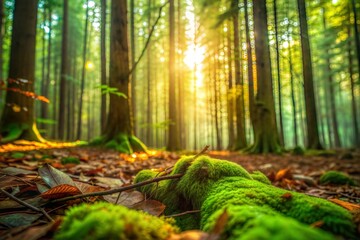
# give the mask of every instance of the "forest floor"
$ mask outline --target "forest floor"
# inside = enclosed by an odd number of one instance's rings
[[[165,170],[172,167],[182,154],[196,154],[191,152],[173,153],[162,151],[149,151],[149,154],[120,154],[111,150],[89,147],[77,147],[72,144],[38,144],[23,142],[17,144],[1,145],[0,151],[0,239],[51,239],[51,235],[56,228],[56,224],[45,224],[48,222],[44,216],[49,215],[49,219],[55,219],[59,216],[63,215],[66,208],[80,201],[79,199],[57,203],[51,201],[72,195],[104,191],[130,185],[136,173],[143,169],[160,169]],[[266,174],[275,186],[327,199],[346,208],[351,211],[360,211],[360,187],[345,185],[319,185],[319,178],[325,171],[334,170],[344,172],[350,175],[356,182],[360,184],[360,151],[340,150],[338,151],[328,151],[302,155],[294,155],[287,153],[280,155],[247,155],[236,152],[220,151],[209,151],[205,153],[212,157],[227,160],[240,164],[250,172],[258,170]],[[135,205],[139,208],[157,215],[161,215],[165,207],[161,203],[139,204],[144,201],[144,196],[123,191],[120,196],[120,200],[116,200],[118,194],[103,196],[106,201],[113,202],[119,202],[130,207]],[[72,188],[65,184],[74,181],[77,188]],[[360,217],[356,222],[360,234]],[[92,196],[88,201],[95,201],[98,197]],[[7,193],[14,194],[14,198],[10,199]],[[31,205],[24,208],[25,202]],[[62,176],[61,172],[67,173]]]

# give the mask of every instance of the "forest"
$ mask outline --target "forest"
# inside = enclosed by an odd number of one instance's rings
[[[360,2],[355,0],[68,0],[0,0],[0,180],[0,239],[200,239],[358,239],[360,232]]]

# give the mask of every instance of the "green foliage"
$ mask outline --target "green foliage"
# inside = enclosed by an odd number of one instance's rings
[[[354,236],[355,227],[352,221],[351,214],[342,208],[328,201],[298,193],[288,191],[272,186],[264,175],[259,172],[249,173],[239,165],[223,160],[218,160],[203,156],[199,156],[195,161],[193,157],[184,157],[179,160],[175,166],[171,174],[182,173],[186,174],[181,178],[173,180],[168,180],[158,185],[154,184],[148,187],[140,189],[148,194],[161,201],[169,207],[168,213],[173,213],[201,208],[201,220],[200,224],[201,228],[205,228],[215,212],[225,207],[242,206],[261,206],[276,212],[295,219],[306,224],[312,224],[319,221],[323,222],[322,228],[328,231],[345,236],[350,238]],[[154,177],[157,173],[150,171],[141,171],[136,177],[135,182],[143,181]],[[268,220],[264,220],[266,227],[270,232],[275,231],[279,228],[273,229]],[[301,229],[302,225],[293,223],[294,231]],[[281,222],[287,222],[280,217],[279,217]],[[178,221],[181,225],[186,222]],[[317,238],[315,232],[313,238]],[[324,235],[323,239],[329,239]],[[181,226],[182,230],[187,227]],[[190,228],[195,226],[186,226]]]
[[[265,240],[269,239],[282,240],[294,239],[295,240],[317,240],[336,239],[328,233],[319,229],[312,228],[293,219],[282,215],[266,207],[254,206],[242,206],[230,205],[230,206],[216,211],[209,219],[206,223],[203,229],[206,231],[211,231],[214,227],[219,217],[224,211],[225,208],[228,215],[228,219],[226,223],[220,239],[227,239],[232,240],[241,239],[252,239]]]
[[[25,129],[29,128],[30,127],[26,124],[21,124],[9,123],[11,124],[7,124],[2,128],[1,133],[2,136],[1,141],[3,143],[7,143],[15,140],[19,138]]]
[[[80,162],[79,158],[75,157],[65,157],[61,159],[61,163],[64,164],[79,164]]]
[[[172,226],[166,221],[164,219],[152,216],[146,213],[128,209],[122,206],[109,204],[110,203],[96,203],[92,205],[83,204],[72,208],[68,210],[61,225],[60,231],[55,235],[55,239],[67,239],[71,240],[84,239],[94,240],[101,239],[155,239],[167,239],[171,234],[177,232],[176,228]]]
[[[53,125],[57,124],[57,121],[56,121],[52,119],[40,118],[36,118],[37,125],[38,124],[42,124]]]
[[[128,98],[127,95],[119,91],[118,88],[114,87],[111,87],[107,85],[101,85],[97,87],[101,89],[101,93],[104,94],[113,94],[120,97],[124,97],[126,99]]]
[[[145,152],[147,151],[147,147],[137,138],[133,135],[129,136],[125,134],[119,134],[118,136],[113,139],[105,143],[105,147],[108,148],[113,149],[122,153],[131,154],[134,152]],[[104,140],[101,138],[98,139],[93,141],[93,144],[104,144]]]
[[[346,174],[342,172],[336,171],[328,171],[321,176],[319,180],[320,184],[325,184],[342,185],[346,185],[344,184],[352,185],[356,185],[355,181],[349,176]]]

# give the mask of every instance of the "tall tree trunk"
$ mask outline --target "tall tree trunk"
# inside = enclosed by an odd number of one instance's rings
[[[358,69],[360,69],[360,39],[358,25],[358,13],[356,8],[356,4],[355,0],[351,0],[353,13],[354,19],[354,25],[353,23],[354,28],[355,42],[357,57],[358,65]]]
[[[52,36],[51,38],[52,32],[52,9],[50,5],[49,4],[48,11],[49,11],[48,16],[48,21],[49,23],[48,28],[49,28],[47,36],[48,36],[47,51],[47,56],[46,75],[44,89],[43,96],[48,97],[49,95],[50,78],[51,70],[51,64],[52,50],[51,52],[52,44]],[[49,117],[48,110],[48,104],[42,104],[42,114],[44,114],[40,117],[47,119]],[[49,130],[49,128],[46,129]],[[49,134],[46,135],[49,136]]]
[[[294,74],[292,58],[292,52],[290,39],[289,26],[287,32],[288,30],[287,41],[288,45],[289,63],[290,78],[291,90],[291,96],[292,108],[293,122],[294,136],[293,138],[295,147],[299,145],[298,142],[298,135],[297,116],[297,110],[295,96],[295,91]]]
[[[110,104],[106,127],[104,132],[103,141],[106,147],[113,148],[121,152],[128,153],[142,151],[146,151],[145,145],[133,135],[133,129],[131,119],[130,99],[128,98],[129,92],[129,53],[128,44],[127,21],[127,1],[119,0],[112,0],[111,9],[110,47],[110,86],[115,88],[126,96],[119,96],[115,94],[110,94]]]
[[[43,141],[36,127],[34,112],[34,99],[25,95],[25,91],[34,92],[35,70],[35,55],[36,33],[37,9],[37,0],[16,0],[13,17],[13,22],[11,44],[10,61],[7,85],[8,89],[6,96],[6,101],[0,124],[0,142],[9,142],[18,139],[22,139],[38,141]]]
[[[233,76],[232,55],[232,50],[231,33],[231,29],[229,25],[227,33],[227,46],[228,68],[228,90],[227,99],[228,127],[228,140],[229,142],[228,146],[228,150],[232,150],[234,149],[235,137],[235,132],[234,134],[235,128],[234,124],[235,102],[235,96],[233,84]]]
[[[252,51],[250,35],[249,19],[248,10],[248,1],[244,0],[245,11],[245,30],[246,40],[247,60],[247,65],[248,85],[249,103],[249,107],[250,119],[252,123],[253,124],[254,124],[255,106],[254,85],[253,70]]]
[[[220,86],[219,85],[218,73],[217,72],[219,68],[218,67],[218,54],[219,50],[218,48],[214,54],[214,68],[213,72],[214,78],[213,76],[214,86],[214,99],[213,97],[214,103],[214,120],[215,124],[216,144],[216,148],[217,150],[221,150],[222,149],[221,140],[221,135],[219,117],[220,108],[219,105],[219,95],[220,95],[219,91]]]
[[[239,16],[238,8],[239,2],[238,0],[232,0],[231,4],[231,8],[236,10],[232,16],[233,28],[234,40],[233,38],[234,44],[234,49],[235,73],[236,95],[236,127],[237,131],[235,143],[235,151],[246,147],[245,126],[244,105],[242,101],[243,97],[244,97],[243,84],[241,79],[240,48],[239,28],[239,24],[238,20]]]
[[[65,120],[67,112],[66,107],[66,101],[67,83],[69,75],[69,70],[68,47],[68,30],[69,32],[68,23],[68,0],[64,0],[63,10],[62,41],[61,51],[62,55],[61,60],[61,71],[59,93],[59,97],[58,130],[58,137],[63,140],[65,132]]]
[[[325,48],[326,69],[326,73],[324,74],[328,75],[327,80],[328,80],[330,107],[330,111],[331,115],[333,132],[334,138],[334,146],[338,148],[341,147],[340,139],[339,134],[338,127],[338,123],[336,115],[336,105],[335,100],[334,85],[335,83],[333,79],[331,65],[330,52],[328,47],[326,50]],[[326,32],[327,28],[326,25],[325,13],[325,9],[323,7],[322,12],[323,12],[322,16],[324,31]]]
[[[152,65],[152,47],[150,42],[147,48],[147,107],[147,119],[146,144],[152,146],[152,129],[153,131],[152,124],[152,96],[151,98],[152,91],[151,93],[152,75],[151,77],[152,71],[151,67]],[[148,17],[148,29],[149,35],[150,37],[151,27],[151,22],[152,16],[151,12],[152,4],[152,0],[148,0],[148,12],[149,10]]]
[[[353,65],[352,51],[353,47],[351,41],[348,41],[347,51],[348,59],[349,63],[348,68],[350,80],[351,91],[351,95],[352,115],[352,121],[354,132],[354,144],[355,146],[360,148],[360,134],[358,124],[356,100],[355,91],[355,83]],[[350,26],[351,18],[351,6],[349,6],[349,25],[347,29],[348,37],[350,40],[351,38],[351,30]]]
[[[4,23],[4,1],[2,0],[0,0],[0,98],[1,100],[3,90],[1,90],[2,84],[4,80],[3,67],[3,43],[5,30]]]
[[[82,113],[83,103],[83,99],[85,84],[86,64],[87,58],[86,60],[87,50],[87,42],[88,32],[89,12],[89,0],[87,0],[86,3],[86,12],[85,27],[84,31],[83,48],[82,60],[83,62],[81,78],[80,94],[79,99],[79,105],[77,123],[77,134],[76,138],[81,140],[82,128]]]
[[[131,66],[134,67],[135,65],[136,46],[135,39],[135,0],[130,0],[130,35],[131,55]],[[131,104],[133,116],[132,115],[134,130],[134,134],[138,133],[137,115],[136,94],[136,81],[137,77],[136,73],[136,69],[134,69],[134,70],[131,74]]]
[[[168,100],[169,118],[170,122],[168,134],[168,140],[167,149],[171,151],[179,149],[179,137],[177,131],[177,112],[176,105],[174,105],[176,99],[175,92],[175,13],[174,0],[170,0],[169,3],[170,4],[169,11],[169,30],[170,34],[169,35],[170,46],[169,55],[169,102]]]
[[[107,82],[106,63],[106,0],[101,0],[101,30],[100,49],[101,75],[101,84],[103,85],[107,85],[108,80]],[[104,93],[101,96],[101,132],[103,132],[105,128],[106,121],[107,105],[107,97]],[[131,0],[132,4],[135,0]]]
[[[276,55],[276,60],[277,78],[278,98],[279,118],[279,124],[280,130],[279,134],[280,140],[281,145],[284,146],[284,138],[283,123],[282,104],[281,80],[280,69],[280,56],[279,51],[280,53],[279,44],[279,40],[278,25],[277,20],[278,22],[277,13],[277,2],[278,1],[274,0],[273,5],[274,17],[275,35]]]
[[[319,138],[317,119],[317,114],[315,103],[315,99],[313,78],[312,65],[310,45],[308,33],[308,29],[306,13],[305,0],[297,0],[298,6],[300,26],[301,43],[302,53],[303,76],[304,82],[304,87],[305,107],[306,111],[307,133],[307,147],[313,149],[321,149],[322,147]]]
[[[255,45],[257,80],[257,84],[258,90],[255,105],[254,128],[254,145],[249,149],[251,152],[258,153],[280,152],[281,150],[276,123],[275,106],[273,95],[272,78],[271,70],[270,53],[267,26],[267,19],[266,0],[260,0],[255,4],[253,5],[254,19]]]
[[[46,69],[46,35],[45,28],[44,26],[42,33],[42,47],[41,52],[42,50],[41,63],[41,84],[40,89],[41,95],[45,96],[44,91],[45,93],[46,77],[45,79]],[[45,25],[47,17],[46,14],[46,5],[44,5],[42,11],[42,20],[44,25]],[[44,115],[43,110],[45,103],[42,103],[40,106],[40,114],[41,118],[45,118]],[[44,123],[40,123],[39,126],[39,127],[41,130],[45,130],[46,125]]]

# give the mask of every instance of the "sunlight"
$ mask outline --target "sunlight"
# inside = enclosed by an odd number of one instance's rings
[[[90,70],[94,68],[94,64],[92,62],[88,61],[87,61],[85,66],[86,68],[86,69]]]
[[[184,63],[190,68],[194,68],[195,65],[199,66],[200,65],[201,65],[204,59],[205,49],[204,47],[198,47],[194,45],[190,45],[186,51],[185,52]]]

